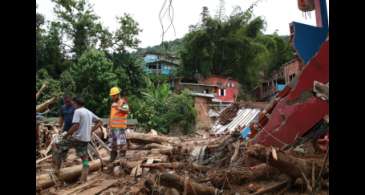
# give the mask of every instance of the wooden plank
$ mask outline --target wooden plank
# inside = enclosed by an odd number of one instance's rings
[[[100,145],[101,146],[105,148],[105,150],[106,148],[108,152],[111,152],[111,149],[97,136],[93,131],[92,135],[92,139],[93,137]]]
[[[50,156],[47,156],[43,158],[36,161],[36,164],[38,164],[43,161],[50,158],[51,156],[52,158],[52,155],[48,155]]]

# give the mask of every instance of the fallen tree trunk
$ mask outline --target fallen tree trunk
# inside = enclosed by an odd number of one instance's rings
[[[185,163],[179,162],[174,162],[170,163],[160,163],[146,164],[142,164],[141,167],[146,168],[157,169],[161,170],[168,169],[176,169],[185,168],[189,167],[197,171],[200,171],[205,172],[212,168],[208,167],[209,166],[202,166],[194,163],[190,164],[191,165]]]
[[[226,170],[222,169],[218,170],[212,170],[208,172],[208,176],[210,180],[215,187],[220,188],[224,187],[224,188],[228,189],[230,188],[229,184],[234,184],[241,185],[248,182],[253,180],[265,178],[265,177],[270,178],[274,175],[278,173],[278,170],[268,165],[263,163],[250,168],[246,167],[232,167]]]
[[[150,143],[152,144],[148,144],[144,146],[144,149],[169,149],[173,147],[169,146],[168,146],[160,144],[154,143]]]
[[[44,112],[48,107],[50,105],[56,102],[58,98],[59,97],[53,97],[47,100],[43,103],[39,105],[36,106],[36,112]]]
[[[173,150],[169,149],[166,151],[159,149],[153,149],[151,150],[127,150],[125,156],[126,159],[133,161],[140,160],[144,160],[150,158],[159,158],[163,161],[167,161],[168,157],[168,156],[164,154],[167,154]]]
[[[47,83],[46,82],[44,83],[43,84],[39,90],[36,94],[36,101],[40,95],[47,86]]]
[[[249,156],[253,157],[263,162],[267,162],[270,166],[272,166],[276,168],[280,171],[291,177],[293,179],[295,179],[302,176],[302,172],[306,175],[311,175],[312,173],[312,166],[313,160],[302,159],[294,157],[281,151],[277,151],[277,160],[273,159],[272,152],[271,154],[272,149],[261,145],[256,144],[249,147],[247,152]],[[314,160],[315,168],[315,170],[320,170],[321,165],[321,161],[320,159],[318,160]]]
[[[60,179],[64,181],[68,181],[72,180],[81,175],[82,167],[82,165],[77,165],[75,166],[69,167],[61,169],[60,172]],[[50,187],[54,185],[54,182],[50,174],[43,174],[36,177],[36,189],[39,190],[44,189]],[[91,161],[89,165],[89,171],[91,172],[100,169],[102,164],[100,160],[93,160],[95,161]],[[105,161],[109,159],[108,158],[104,158],[101,160]]]
[[[234,149],[232,145],[235,142],[239,139],[240,133],[236,131],[229,135],[228,135],[221,140],[216,144],[209,145],[205,148],[204,153],[204,157],[202,163],[203,165],[210,164],[216,164],[223,165],[221,164],[228,160],[228,164],[230,161],[230,157],[226,156],[230,151],[234,152]]]
[[[218,191],[216,188],[202,184],[197,183],[186,177],[182,177],[174,174],[166,173],[164,173],[160,175],[160,184],[164,186],[174,188],[181,192],[186,192],[186,194],[190,194],[209,195],[216,195]]]
[[[126,135],[128,140],[132,141],[133,142],[152,143],[160,143],[158,144],[166,143],[177,144],[180,142],[178,138],[174,137],[161,136],[157,135],[147,134],[143,133],[131,132],[127,132]]]
[[[233,132],[233,133],[224,137],[218,141],[218,143],[207,145],[206,150],[206,152],[214,152],[221,151],[228,146],[232,144],[238,140],[240,135],[239,132]]]

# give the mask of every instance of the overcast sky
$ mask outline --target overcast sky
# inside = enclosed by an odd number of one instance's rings
[[[108,27],[109,30],[114,31],[117,27],[116,17],[128,13],[138,22],[140,27],[143,31],[138,35],[141,42],[139,46],[142,47],[157,45],[161,43],[161,35],[162,31],[159,19],[159,13],[164,1],[165,0],[89,0],[94,7],[94,11],[100,18],[104,26]],[[310,16],[305,17],[301,11],[297,8],[297,0],[262,0],[254,10],[254,15],[263,17],[267,23],[266,29],[265,33],[273,33],[276,29],[279,35],[289,35],[289,23],[295,21],[311,25],[315,25],[315,15],[314,11],[310,12]],[[207,6],[210,13],[214,16],[219,5],[219,0],[173,0],[172,3],[174,10],[174,24],[176,31],[176,37],[172,28],[165,35],[165,40],[172,40],[183,37],[188,31],[190,25],[198,23],[201,18],[200,14],[203,6]],[[45,16],[46,20],[56,20],[53,11],[54,4],[49,0],[36,0],[38,7],[37,11]],[[255,0],[225,0],[225,14],[230,15],[234,7],[238,5],[244,10]],[[168,14],[164,21],[164,26],[169,26]],[[327,0],[327,7],[329,5]]]

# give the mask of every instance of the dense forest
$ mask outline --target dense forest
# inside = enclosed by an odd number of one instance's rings
[[[216,16],[211,16],[207,7],[202,7],[201,22],[191,26],[189,31],[183,38],[165,42],[160,45],[144,48],[138,48],[140,42],[138,36],[142,28],[129,14],[124,14],[116,19],[117,31],[109,31],[103,24],[87,0],[51,0],[55,3],[54,12],[57,16],[55,21],[46,21],[43,15],[37,12],[36,17],[36,89],[38,90],[44,82],[48,82],[48,88],[36,103],[40,103],[53,96],[61,96],[65,94],[79,95],[85,98],[87,107],[101,117],[108,117],[110,103],[109,90],[112,86],[119,86],[122,90],[122,95],[127,96],[131,106],[130,118],[136,118],[142,126],[167,133],[172,126],[180,125],[185,133],[190,132],[193,128],[195,117],[195,112],[192,99],[185,90],[182,94],[176,94],[169,89],[167,83],[161,82],[155,82],[155,78],[145,74],[143,70],[143,60],[140,55],[146,51],[155,51],[175,55],[181,58],[181,67],[176,74],[186,78],[192,78],[214,74],[230,76],[240,81],[243,91],[248,91],[257,85],[260,79],[260,71],[267,75],[292,58],[293,52],[289,45],[287,37],[282,37],[276,34],[264,35],[265,21],[260,17],[254,17],[253,12],[255,4],[243,11],[238,7],[227,17],[223,11],[225,5],[221,3]],[[56,116],[58,110],[56,105],[48,115]],[[58,106],[62,103],[61,98]]]

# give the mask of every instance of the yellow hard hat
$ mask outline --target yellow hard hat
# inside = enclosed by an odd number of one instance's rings
[[[121,91],[121,89],[117,87],[112,87],[110,91],[110,96],[116,95],[120,93]]]

